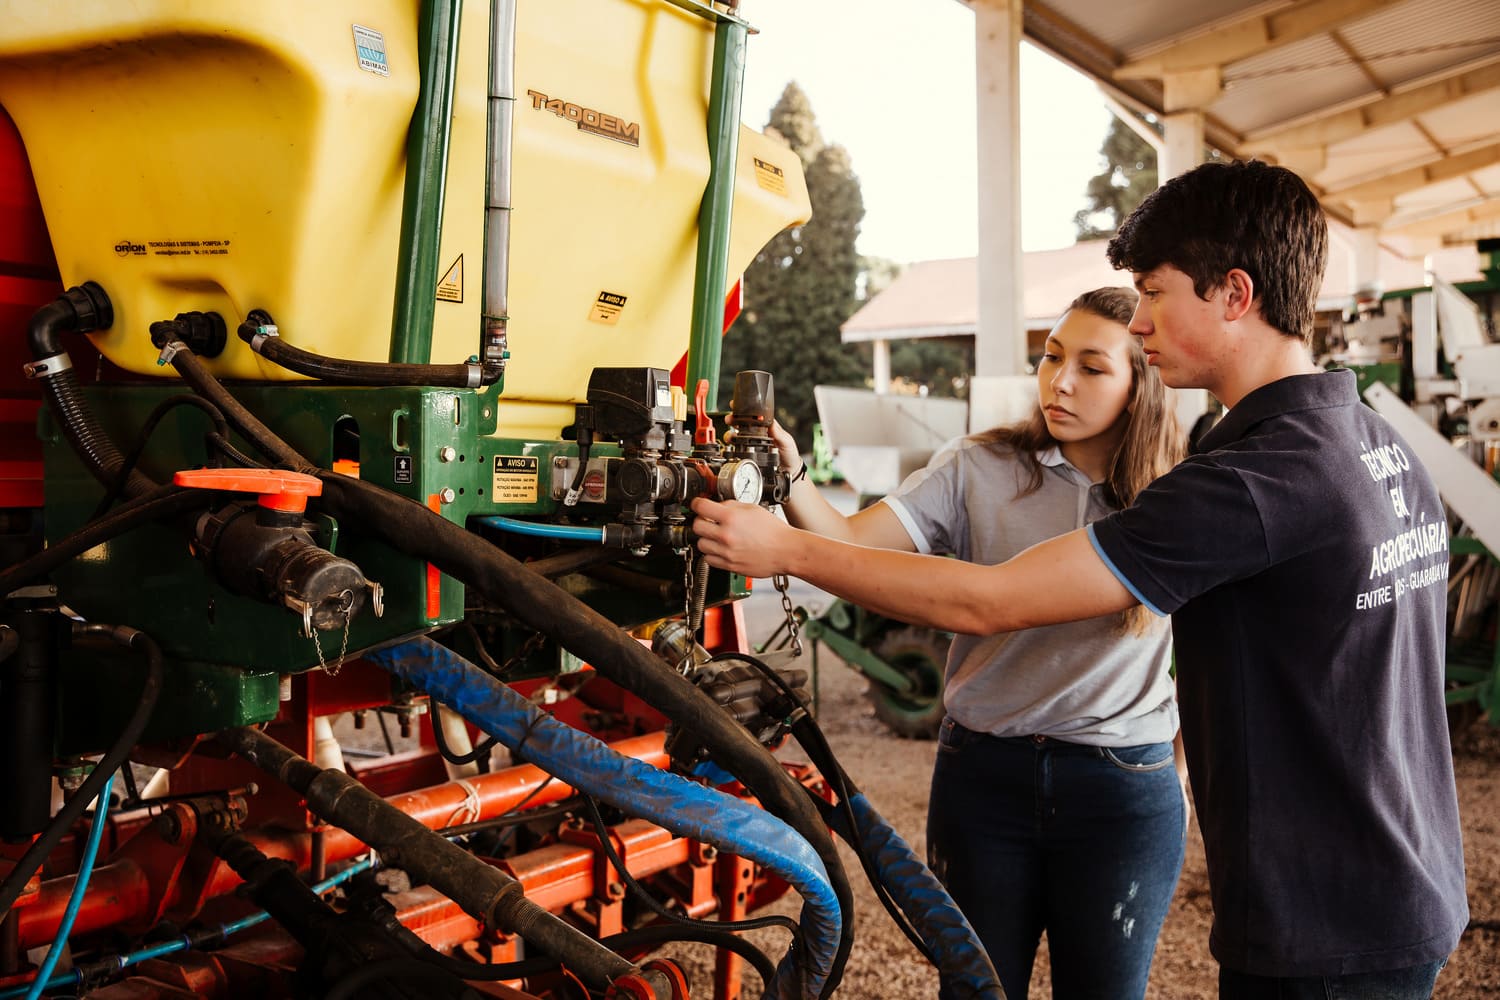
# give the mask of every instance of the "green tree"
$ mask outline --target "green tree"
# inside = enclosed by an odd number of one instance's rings
[[[1086,207],[1075,215],[1076,236],[1080,241],[1113,237],[1125,218],[1157,185],[1157,160],[1154,148],[1117,117],[1113,117],[1100,150],[1104,163],[1104,169],[1088,181],[1086,189]]]
[[[845,148],[824,142],[806,94],[792,81],[771,111],[767,131],[782,137],[801,158],[813,212],[810,222],[781,232],[761,250],[744,275],[744,313],[724,339],[720,371],[721,397],[727,402],[737,370],[762,369],[774,374],[778,418],[805,451],[811,450],[816,411],[812,389],[815,384],[861,385],[869,368],[857,350],[840,343],[839,327],[857,309],[861,260],[855,248],[864,209],[859,182]]]
[[[891,346],[890,365],[892,379],[926,387],[932,396],[967,399],[969,379],[974,369],[974,352],[972,338],[922,338],[894,341]]]

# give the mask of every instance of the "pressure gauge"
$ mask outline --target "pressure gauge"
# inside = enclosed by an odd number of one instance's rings
[[[717,481],[717,490],[721,500],[733,499],[748,503],[758,503],[762,495],[763,481],[761,470],[754,462],[746,460],[734,460],[725,463],[718,472]]]

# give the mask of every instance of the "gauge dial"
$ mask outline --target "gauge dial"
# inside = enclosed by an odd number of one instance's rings
[[[725,463],[720,469],[717,479],[717,487],[720,498],[725,500],[732,499],[747,503],[759,503],[763,488],[763,478],[760,468],[754,463],[747,460],[735,460]]]

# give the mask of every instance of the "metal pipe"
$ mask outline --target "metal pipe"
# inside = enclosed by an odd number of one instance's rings
[[[389,797],[386,801],[430,829],[441,831],[445,827],[502,816],[520,807],[539,808],[573,796],[574,788],[529,763]],[[180,877],[166,887],[153,887],[151,874],[132,861],[115,862],[96,869],[74,930],[78,934],[145,918],[153,911],[153,900],[162,900],[158,908],[183,922],[197,912],[175,912],[199,900],[216,898],[232,892],[243,880],[225,865],[215,866],[206,886],[186,885]],[[15,909],[7,919],[15,921],[19,949],[26,950],[47,943],[55,933],[74,881],[73,875],[45,880],[35,901]],[[308,869],[315,860],[311,832],[262,829],[246,835],[266,855],[292,862],[299,870]],[[613,750],[665,769],[669,764],[662,732],[611,742]],[[324,830],[324,859],[330,866],[367,852],[368,845],[344,829],[331,827]]]
[[[585,982],[600,987],[641,971],[576,928],[527,899],[519,882],[401,812],[346,774],[323,770],[254,728],[244,727],[220,732],[217,741],[303,794],[309,811],[327,821],[347,828],[379,851],[381,856],[447,896],[484,925],[516,934],[541,951],[568,964]]]
[[[462,0],[424,0],[419,21],[418,45],[422,55],[420,90],[407,142],[406,177],[389,362],[403,364],[426,364],[430,362],[440,240],[445,192]]]
[[[516,22],[516,0],[492,0],[488,117],[488,166],[485,221],[482,313],[484,361],[487,367],[504,363],[508,317],[508,285],[512,196],[512,149],[515,96],[514,69]]]
[[[715,406],[723,326],[723,314],[738,145],[746,44],[748,26],[742,21],[721,15],[716,22],[707,129],[711,168],[698,219],[699,231],[690,342],[686,370],[687,387],[691,393],[701,380],[709,381],[708,405]]]

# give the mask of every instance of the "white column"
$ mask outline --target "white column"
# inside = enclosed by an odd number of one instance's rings
[[[1019,142],[1020,110],[1019,48],[1022,37],[1022,0],[976,0],[974,6],[976,43],[978,215],[978,314],[975,369],[978,376],[1001,376],[1025,371],[1026,349],[1023,306]]]
[[[1351,284],[1356,302],[1377,302],[1384,290],[1380,277],[1378,229],[1374,226],[1359,226],[1354,230],[1351,260]]]
[[[878,394],[889,393],[891,376],[890,371],[890,346],[888,340],[882,338],[872,341],[873,355],[873,390]]]
[[[1192,169],[1202,162],[1204,146],[1204,113],[1200,110],[1186,110],[1167,114],[1163,117],[1164,141],[1158,158],[1158,184],[1163,183]],[[1180,389],[1173,393],[1176,413],[1184,432],[1190,431],[1198,417],[1208,409],[1208,393],[1202,389]]]
[[[1167,114],[1163,117],[1164,141],[1158,164],[1158,183],[1163,183],[1192,169],[1201,163],[1204,146],[1204,116],[1202,111],[1193,110]]]

